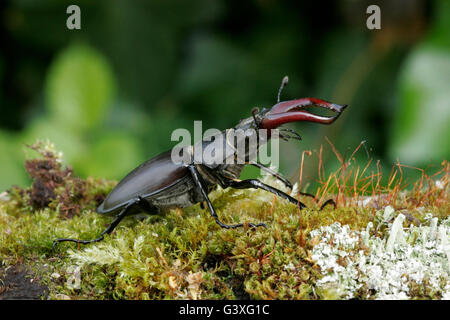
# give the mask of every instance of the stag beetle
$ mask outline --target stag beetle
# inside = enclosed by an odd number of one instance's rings
[[[293,188],[288,180],[269,168],[258,162],[251,159],[248,148],[244,152],[245,163],[195,163],[192,159],[196,148],[208,146],[212,140],[203,140],[193,145],[182,149],[182,153],[188,160],[181,163],[174,163],[171,150],[150,159],[129,173],[109,194],[101,205],[96,209],[99,214],[115,214],[115,220],[94,240],[84,240],[60,238],[55,240],[53,246],[60,242],[69,241],[84,244],[96,242],[103,240],[105,234],[110,234],[123,218],[143,211],[149,214],[157,214],[166,209],[177,207],[181,208],[200,203],[206,202],[212,217],[220,227],[228,229],[242,227],[243,223],[228,225],[221,222],[208,196],[211,191],[218,185],[224,188],[230,187],[239,189],[258,188],[274,194],[289,201],[302,209],[306,207],[303,203],[287,194],[256,179],[238,180],[245,165],[253,165],[265,171],[281,181],[288,187]],[[280,102],[280,93],[287,83],[289,78],[285,77],[278,92],[277,103],[270,109],[265,108],[260,111],[256,107],[252,111],[252,116],[240,121],[234,129],[250,130],[251,134],[258,134],[258,129],[267,129],[267,139],[271,139],[271,131],[286,123],[302,121],[314,122],[324,124],[331,124],[338,118],[347,105],[339,105],[315,98],[304,98]],[[237,158],[236,140],[230,141],[228,134],[228,130],[220,132],[224,142],[223,158]],[[329,117],[317,115],[304,109],[309,106],[314,106],[323,108],[333,111],[336,115]],[[281,128],[279,137],[287,140],[291,138],[301,140],[301,136],[293,130]],[[248,223],[249,227],[267,226],[263,223]],[[260,147],[261,140],[257,140],[256,150]]]

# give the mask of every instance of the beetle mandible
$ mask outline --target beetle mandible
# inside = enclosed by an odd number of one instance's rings
[[[172,159],[170,150],[150,159],[129,173],[108,195],[101,205],[96,209],[99,214],[116,214],[115,220],[95,239],[89,240],[82,240],[67,238],[56,239],[53,244],[68,241],[84,244],[96,242],[103,240],[105,234],[110,234],[123,218],[143,211],[149,214],[158,214],[164,210],[177,207],[181,208],[200,203],[206,202],[212,217],[220,227],[228,229],[242,227],[243,223],[229,225],[221,222],[208,196],[211,191],[219,184],[224,189],[230,187],[239,189],[258,188],[274,194],[289,201],[302,209],[306,207],[303,203],[287,194],[256,179],[239,180],[239,176],[246,165],[253,165],[265,171],[281,181],[288,187],[293,188],[288,180],[274,171],[253,159],[246,148],[243,156],[237,154],[237,148],[235,138],[230,142],[228,129],[221,132],[223,140],[223,157],[236,159],[238,156],[245,159],[244,163],[229,163],[225,161],[218,163],[197,163],[192,160],[196,147],[200,144],[204,147],[212,143],[213,139],[200,141],[192,146],[182,149],[182,153],[191,160],[176,164]],[[268,140],[271,136],[271,131],[286,123],[305,121],[326,124],[332,124],[347,106],[335,104],[316,98],[304,98],[280,102],[280,93],[289,80],[285,77],[278,92],[277,103],[270,109],[253,109],[251,117],[241,120],[233,129],[250,130],[251,133],[257,135],[259,129],[266,129]],[[304,109],[309,106],[315,106],[330,110],[337,114],[329,117],[316,115]],[[301,136],[293,130],[287,129],[280,129],[279,137],[286,140],[291,139],[301,140]],[[267,226],[263,223],[247,223],[251,227]],[[256,151],[260,145],[260,139],[257,139]]]

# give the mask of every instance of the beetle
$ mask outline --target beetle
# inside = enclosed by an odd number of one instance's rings
[[[176,163],[173,159],[173,149],[153,157],[133,170],[119,182],[97,209],[97,213],[115,215],[113,222],[102,232],[98,238],[90,240],[82,240],[67,238],[59,238],[54,241],[53,246],[60,242],[69,241],[84,244],[96,242],[103,240],[105,234],[110,234],[123,218],[143,211],[149,214],[158,214],[165,210],[177,207],[181,208],[186,207],[199,203],[206,203],[212,216],[220,227],[228,229],[242,227],[244,223],[229,225],[222,222],[219,218],[208,196],[211,191],[218,185],[224,188],[246,189],[251,188],[265,190],[289,201],[302,209],[306,207],[303,203],[280,190],[266,184],[257,179],[238,180],[245,165],[253,165],[270,174],[285,184],[289,188],[293,187],[286,178],[255,160],[255,151],[264,143],[273,136],[274,130],[286,123],[305,121],[326,124],[332,124],[347,106],[336,104],[315,98],[304,98],[280,102],[280,93],[289,80],[285,77],[278,92],[277,103],[270,109],[265,108],[260,111],[257,107],[252,110],[252,116],[242,120],[232,129],[226,129],[212,139],[204,139],[191,146],[178,150],[184,161]],[[220,161],[211,162],[193,161],[196,150],[206,148],[217,142],[221,152]],[[231,139],[229,133],[240,129],[246,133],[241,140],[250,141],[253,135],[259,135],[259,129],[266,129],[267,135],[266,139],[258,139],[255,148],[251,148],[246,144],[242,152],[238,154],[239,137]],[[287,129],[280,129],[279,137],[285,140],[294,139],[301,140],[301,136],[293,130]],[[310,106],[319,107],[333,111],[336,115],[330,116],[320,116],[305,110]],[[264,223],[248,223],[249,227],[267,227]],[[223,160],[241,158],[241,162]]]

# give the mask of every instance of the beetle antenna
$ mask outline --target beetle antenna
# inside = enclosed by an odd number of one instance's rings
[[[289,79],[288,76],[285,76],[282,81],[281,85],[279,89],[277,99],[277,103],[281,102],[280,101],[280,96],[282,91],[288,83]]]

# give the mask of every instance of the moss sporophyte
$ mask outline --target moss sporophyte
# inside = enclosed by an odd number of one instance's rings
[[[207,210],[195,205],[187,208],[169,210],[163,215],[155,215],[137,219],[129,217],[101,242],[85,246],[65,242],[52,250],[52,242],[56,237],[94,238],[111,222],[111,218],[97,214],[95,210],[114,186],[115,182],[91,178],[83,179],[75,177],[71,169],[63,164],[62,157],[50,144],[41,143],[32,146],[41,157],[27,160],[26,167],[33,181],[29,188],[14,187],[0,194],[0,279],[7,284],[13,268],[28,271],[43,290],[28,290],[52,299],[356,299],[450,299],[450,230],[448,189],[449,163],[443,160],[440,169],[428,176],[423,170],[418,180],[410,182],[408,189],[401,173],[408,168],[398,163],[384,180],[380,164],[359,166],[354,160],[343,161],[337,171],[326,174],[320,158],[312,160],[322,152],[313,152],[307,160],[321,163],[316,190],[300,190],[297,183],[291,191],[280,181],[270,176],[261,177],[263,182],[297,198],[299,191],[312,193],[312,197],[301,196],[307,207],[301,210],[290,202],[258,189],[223,189],[218,187],[210,193],[210,200],[225,223],[259,220],[267,224],[267,228],[221,229]],[[320,210],[321,205],[329,198],[335,199],[337,209],[330,205]],[[11,293],[16,289],[1,287],[0,296]]]

